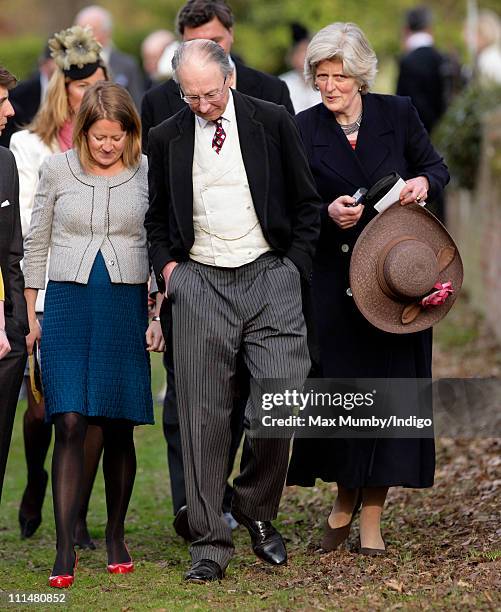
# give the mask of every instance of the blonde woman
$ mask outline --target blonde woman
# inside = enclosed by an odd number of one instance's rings
[[[40,168],[45,159],[56,153],[63,152],[71,148],[74,121],[85,92],[94,83],[107,79],[107,70],[100,57],[101,47],[94,38],[90,30],[75,26],[57,33],[49,42],[49,47],[56,64],[56,68],[49,83],[46,97],[32,122],[26,129],[12,135],[10,147],[16,159],[19,174],[20,192],[20,211],[23,236],[28,233]],[[26,384],[28,404],[24,417],[23,425],[27,471],[27,483],[19,510],[19,520],[22,537],[31,537],[40,525],[42,516],[41,512],[48,479],[44,464],[51,438],[52,425],[45,423],[43,401],[36,403],[29,384]],[[87,506],[102,448],[101,430],[90,428],[86,446],[86,475],[80,519],[76,527],[75,540],[82,548],[95,548],[87,530],[86,521]],[[44,292],[40,290],[36,305],[36,311],[41,321],[44,308]],[[78,53],[84,48],[85,54]]]

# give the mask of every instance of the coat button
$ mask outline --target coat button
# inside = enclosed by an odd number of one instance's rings
[[[114,266],[115,264],[114,260],[109,260],[109,265]]]
[[[349,250],[349,245],[347,244],[342,244],[341,247],[341,249],[343,253],[347,253]]]
[[[346,295],[350,297],[352,297],[352,291],[350,287],[346,289]]]

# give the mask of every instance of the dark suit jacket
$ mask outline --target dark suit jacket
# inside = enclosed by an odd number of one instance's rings
[[[417,110],[426,129],[429,133],[445,111],[449,86],[448,81],[448,63],[445,57],[433,47],[420,47],[403,56],[401,60],[396,93],[402,96],[409,96]]]
[[[141,110],[143,151],[147,151],[149,130],[175,114],[186,106],[179,93],[179,87],[174,80],[169,80],[153,88],[146,93],[143,98]],[[240,62],[234,60],[236,65],[237,91],[250,96],[285,106],[290,114],[294,115],[294,110],[287,85],[276,77],[269,75],[248,67]]]
[[[26,80],[21,82],[13,89],[9,93],[9,97],[15,112],[15,116],[9,120],[5,128],[0,136],[0,145],[8,147],[10,143],[10,139],[12,134],[21,129],[31,122],[39,108],[41,101],[41,88],[40,73],[37,71],[33,76]]]
[[[144,92],[144,78],[140,68],[135,58],[127,54],[121,52],[113,48],[110,54],[109,65],[112,80],[127,89],[131,95],[138,110],[141,104],[141,100]]]
[[[255,209],[265,238],[276,251],[290,258],[298,268],[303,278],[309,278],[314,247],[319,231],[319,201],[298,132],[293,119],[284,107],[256,99],[233,91],[240,146]],[[194,241],[192,172],[195,132],[195,115],[186,105],[180,112],[151,130],[149,142],[149,175],[150,205],[145,221],[153,266],[158,277],[160,290],[164,289],[161,273],[167,262],[187,260]]]
[[[8,201],[10,205],[0,206],[0,262],[5,288],[5,309],[7,334],[19,334],[24,335],[29,332],[24,295],[24,283],[20,265],[23,255],[23,247],[19,209],[19,186],[17,169],[13,154],[4,147],[0,147],[0,204]]]

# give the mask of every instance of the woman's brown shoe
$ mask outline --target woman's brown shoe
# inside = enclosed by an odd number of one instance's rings
[[[321,543],[321,548],[326,552],[330,552],[336,549],[341,544],[348,539],[352,523],[361,505],[362,499],[361,490],[359,492],[356,503],[349,523],[343,526],[336,528],[331,528],[327,519],[324,525],[324,531]]]
[[[381,549],[377,548],[364,547],[360,547],[359,549],[359,553],[366,556],[372,556],[370,557],[381,556],[385,556],[387,553],[386,548]],[[385,546],[385,543],[383,539],[383,543]]]
[[[321,543],[321,548],[326,552],[330,552],[334,550],[343,542],[348,538],[351,527],[351,522],[344,526],[336,528],[331,528],[327,519],[324,525],[324,531]]]
[[[367,556],[384,556],[388,553],[386,553],[386,549],[378,549],[366,547],[361,547],[359,550],[360,554]]]

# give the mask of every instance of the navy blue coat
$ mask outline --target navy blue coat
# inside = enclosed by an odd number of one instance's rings
[[[299,114],[297,120],[317,188],[323,202],[321,233],[313,266],[312,286],[314,313],[320,347],[320,360],[323,376],[329,378],[431,378],[432,337],[431,330],[412,334],[390,334],[376,329],[359,312],[353,300],[349,286],[349,268],[352,249],[362,230],[378,212],[366,207],[355,228],[342,230],[328,217],[327,206],[340,195],[352,195],[360,187],[369,188],[381,178],[396,170],[404,180],[424,174],[430,183],[429,198],[433,199],[440,194],[449,179],[447,168],[433,147],[415,109],[408,98],[375,94],[363,95],[363,117],[354,151],[332,114],[322,103]],[[430,486],[433,482],[434,464],[434,440],[380,440],[376,442],[369,440],[324,440],[324,453],[318,439],[310,449],[308,440],[296,440],[288,478],[289,484],[313,485],[315,477],[338,482],[348,487],[401,485],[416,487]]]

